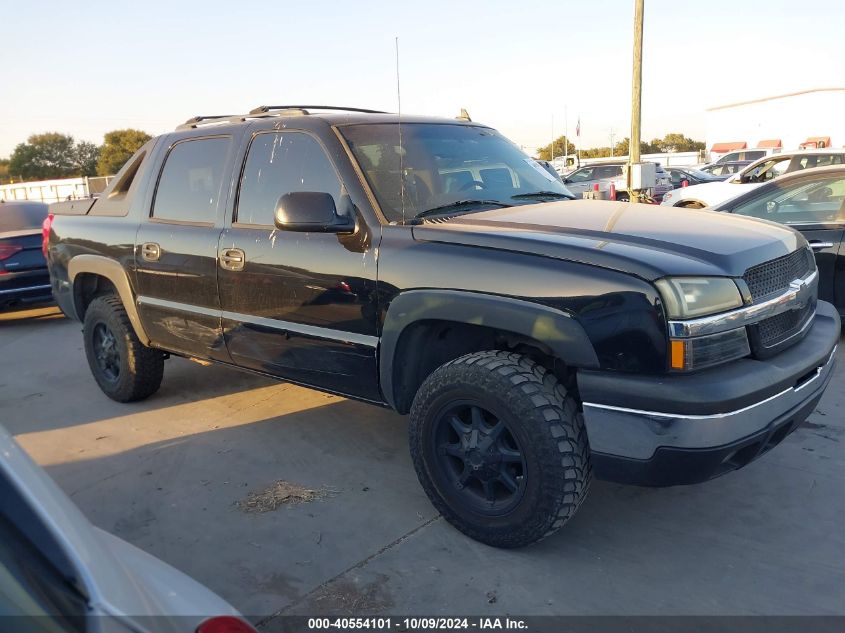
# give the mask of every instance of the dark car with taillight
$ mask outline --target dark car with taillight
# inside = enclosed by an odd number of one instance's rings
[[[42,202],[28,201],[0,201],[0,309],[48,301],[52,301],[50,279],[43,249],[45,223],[48,217],[48,205]]]
[[[741,467],[776,446],[810,414],[830,381],[841,320],[831,304],[818,300],[818,273],[810,247],[800,233],[776,224],[720,213],[597,200],[573,200],[564,184],[492,128],[473,122],[314,106],[267,106],[240,115],[195,118],[141,147],[98,199],[57,204],[47,246],[54,293],[64,312],[83,321],[83,343],[93,377],[106,395],[122,403],[147,398],[159,389],[170,354],[219,363],[410,413],[409,446],[420,483],[439,513],[470,537],[498,547],[516,547],[540,540],[569,521],[585,497],[592,477],[645,486],[699,483]]]

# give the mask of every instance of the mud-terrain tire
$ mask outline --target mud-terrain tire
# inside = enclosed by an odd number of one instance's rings
[[[164,364],[164,353],[141,344],[119,298],[113,295],[105,295],[94,298],[85,313],[83,332],[85,350],[91,372],[102,391],[110,398],[119,402],[131,402],[145,399],[157,391],[162,381]]]
[[[514,548],[537,542],[561,528],[575,513],[587,494],[592,475],[587,437],[580,404],[551,373],[524,355],[500,351],[484,351],[463,356],[436,369],[422,384],[412,404],[409,429],[410,451],[418,477],[429,499],[446,520],[469,537],[495,547]]]

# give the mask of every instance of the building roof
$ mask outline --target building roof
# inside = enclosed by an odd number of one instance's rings
[[[714,143],[710,151],[713,152],[719,153],[745,149],[747,147],[747,143],[743,141],[739,141],[735,142],[730,142]]]

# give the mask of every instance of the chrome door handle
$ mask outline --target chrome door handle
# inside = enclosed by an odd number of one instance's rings
[[[141,255],[144,260],[152,262],[159,261],[161,254],[161,249],[158,243],[147,242],[141,245]]]
[[[832,248],[834,245],[830,242],[814,241],[810,241],[809,244],[812,250],[816,251],[821,250],[828,248]]]
[[[242,249],[234,248],[228,248],[221,251],[219,255],[219,259],[221,268],[232,271],[240,271],[244,269],[246,259],[244,251]]]

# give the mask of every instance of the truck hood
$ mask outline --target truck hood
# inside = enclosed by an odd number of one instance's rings
[[[414,239],[527,253],[627,272],[651,280],[670,275],[742,276],[749,267],[790,253],[805,243],[804,238],[793,230],[770,222],[711,211],[673,208],[654,205],[601,201],[577,200],[519,206],[474,213],[448,218],[431,219],[413,228]]]

